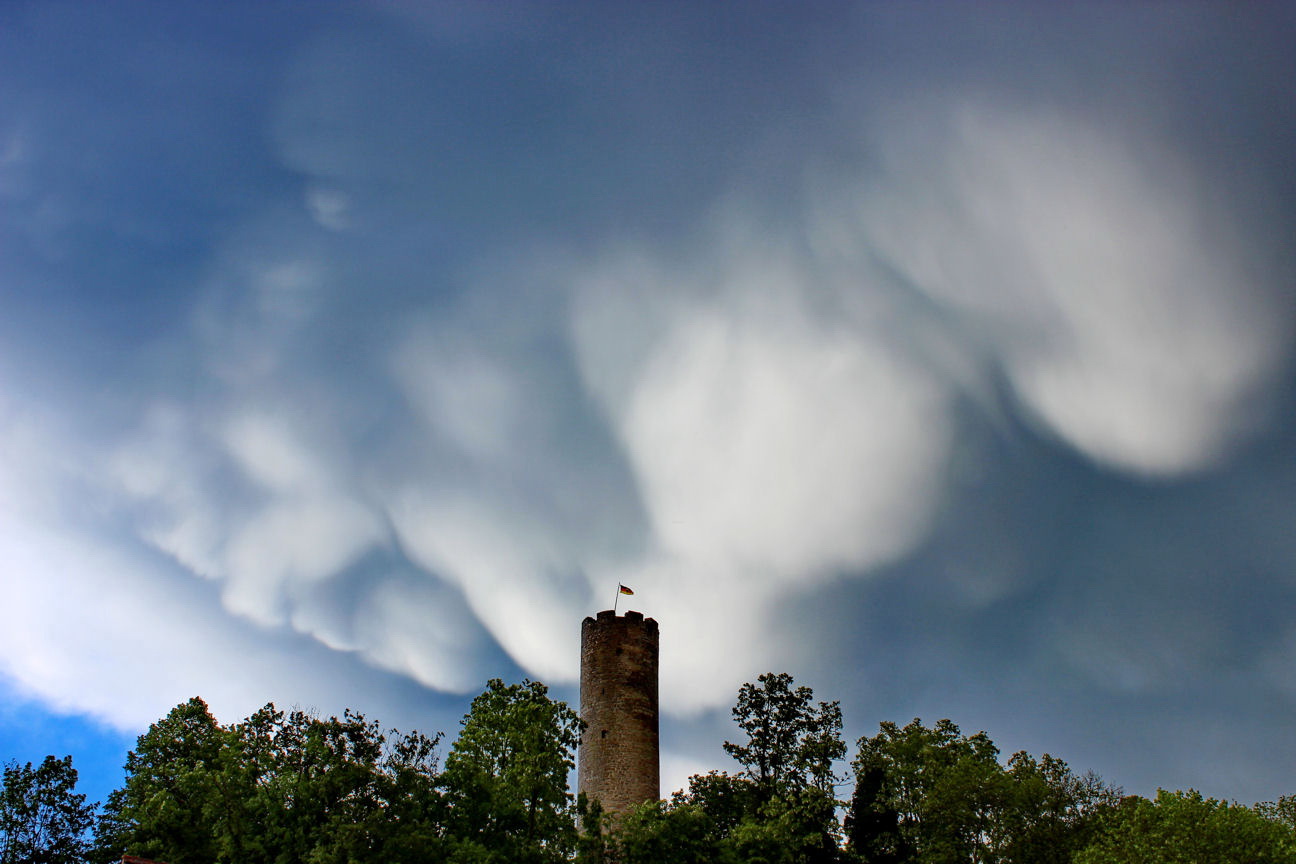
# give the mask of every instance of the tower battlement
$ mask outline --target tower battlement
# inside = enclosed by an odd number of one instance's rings
[[[580,713],[586,724],[578,755],[578,790],[599,801],[607,814],[621,815],[644,801],[657,800],[660,794],[658,684],[659,635],[658,622],[632,610],[619,617],[613,610],[604,610],[582,622]]]

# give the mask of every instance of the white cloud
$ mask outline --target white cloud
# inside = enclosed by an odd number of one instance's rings
[[[318,224],[333,231],[342,231],[350,226],[349,212],[352,206],[348,195],[338,190],[319,187],[313,187],[306,192],[306,205],[309,213]]]
[[[266,411],[244,411],[229,419],[224,425],[221,442],[248,478],[272,493],[287,494],[316,489],[329,482],[329,470],[282,415]]]
[[[226,545],[227,574],[222,598],[230,610],[264,624],[276,624],[282,621],[282,604],[290,602],[295,595],[309,593],[315,583],[332,578],[386,536],[383,524],[369,509],[344,496],[337,495],[276,502],[258,511],[235,529]]]
[[[865,337],[808,319],[794,304],[766,315],[741,310],[707,308],[687,315],[667,334],[636,385],[620,428],[641,482],[657,538],[664,551],[707,569],[734,567],[757,578],[804,579],[834,568],[861,568],[884,561],[909,547],[919,532],[945,445],[939,385]]]
[[[386,579],[368,595],[357,615],[356,633],[370,658],[381,667],[410,676],[426,685],[443,691],[469,692],[480,688],[491,675],[481,659],[485,651],[485,633],[459,595],[447,586],[425,579]]]
[[[932,298],[1001,365],[1021,400],[1042,426],[1097,461],[1141,474],[1174,475],[1215,464],[1253,423],[1253,399],[1284,354],[1289,325],[1275,309],[1270,287],[1255,279],[1227,213],[1212,205],[1204,181],[1181,156],[1154,136],[1097,127],[1078,115],[958,103],[934,106],[931,113],[949,120],[919,131],[901,121],[880,125],[891,182],[873,194],[861,187],[850,205],[867,240],[918,289]]]
[[[520,370],[508,367],[502,359],[488,355],[465,339],[448,338],[444,332],[434,332],[411,337],[399,349],[393,363],[395,375],[426,425],[445,437],[466,455],[484,462],[511,460],[517,443],[527,432],[524,414],[526,409]]]
[[[24,690],[57,709],[87,713],[124,728],[140,729],[178,702],[200,693],[226,718],[242,717],[271,697],[341,709],[364,683],[336,666],[333,677],[320,671],[323,654],[294,649],[290,643],[222,613],[209,585],[110,530],[102,521],[104,507],[114,500],[87,469],[97,463],[62,423],[11,407],[0,423],[0,572],[4,572],[7,622],[0,636],[0,669]],[[134,491],[169,488],[147,469],[133,473]]]
[[[719,242],[715,257],[673,269],[643,253],[619,256],[583,278],[573,328],[582,373],[618,432],[648,511],[655,547],[646,557],[603,571],[648,592],[652,608],[671,625],[663,646],[663,691],[669,708],[686,711],[721,704],[742,680],[763,669],[792,635],[779,626],[774,613],[780,598],[842,572],[860,572],[905,552],[921,537],[939,488],[948,441],[944,386],[868,323],[823,313],[816,297],[827,287],[815,280],[813,263],[769,252],[749,244]]]
[[[459,586],[476,617],[518,664],[540,678],[555,683],[575,680],[577,672],[579,620],[589,598],[583,584],[576,580],[574,550],[563,549],[560,538],[549,536],[525,515],[513,516],[506,508],[490,508],[486,502],[469,494],[437,493],[411,487],[398,497],[391,511],[393,525],[414,561]]]
[[[704,774],[715,767],[701,759],[666,750],[661,754],[660,765],[660,789],[662,797],[668,799],[675,791],[687,791],[689,778],[695,775]]]
[[[197,617],[244,639],[224,618],[300,635],[441,689],[471,689],[495,641],[528,673],[558,684],[576,678],[578,621],[623,581],[663,626],[663,692],[668,709],[685,713],[726,704],[739,683],[768,668],[803,636],[778,614],[789,597],[892,563],[919,545],[942,496],[959,401],[993,392],[1000,372],[1039,426],[1098,462],[1123,470],[1168,477],[1218,463],[1243,433],[1249,401],[1279,360],[1287,333],[1213,213],[1205,213],[1190,168],[1073,116],[938,102],[919,107],[931,125],[879,124],[884,175],[859,174],[763,223],[757,206],[725,202],[689,251],[636,241],[553,265],[554,252],[508,255],[512,270],[475,262],[472,278],[431,268],[445,293],[430,296],[427,256],[329,247],[333,232],[349,226],[350,190],[369,207],[396,178],[430,189],[421,149],[396,146],[389,164],[380,136],[356,135],[364,95],[324,62],[331,43],[305,52],[286,86],[276,141],[282,159],[308,176],[305,192],[249,216],[211,255],[196,322],[181,335],[203,387],[162,390],[116,447],[70,443],[70,458],[84,462],[108,513],[189,571],[215,581],[226,609],[190,613],[168,638],[198,639]],[[22,653],[12,644],[16,675],[47,694],[84,685],[65,656]],[[44,460],[1,488],[76,488],[63,471]],[[363,360],[354,380],[321,371],[320,355],[347,350]],[[364,319],[354,333],[326,319],[337,296]],[[378,272],[397,300],[365,306],[373,287],[355,274]],[[355,424],[349,404],[363,396],[391,413]],[[418,574],[361,562],[405,553]],[[64,566],[85,568],[98,552],[81,546]],[[70,698],[104,711],[104,692]],[[51,537],[65,518],[51,505],[45,525]],[[1134,678],[1170,674],[1129,661]],[[391,116],[396,132],[418,131],[417,121]]]
[[[160,401],[144,411],[139,427],[106,459],[106,469],[100,481],[116,487],[111,494],[120,495],[119,505],[143,504],[136,516],[136,528],[141,538],[195,573],[210,578],[219,578],[224,572],[221,549],[227,529],[224,509],[211,493],[212,477],[220,468],[212,457],[214,446],[197,427],[197,419],[188,406]],[[59,480],[47,476],[42,482],[55,485]]]

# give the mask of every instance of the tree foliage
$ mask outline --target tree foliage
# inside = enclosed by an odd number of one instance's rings
[[[737,864],[809,864],[837,861],[840,853],[834,763],[845,755],[838,702],[815,702],[811,688],[795,685],[790,675],[771,673],[741,687],[732,714],[745,738],[723,745],[744,769],[737,776],[717,771],[691,777],[688,790],[674,795],[670,802],[649,802],[623,820],[611,839],[617,860],[629,864],[691,864],[704,861]]]
[[[74,792],[78,777],[70,755],[60,759],[50,755],[38,766],[9,762],[4,766],[3,787],[0,791],[0,864],[24,864],[29,861],[47,864],[70,864],[83,861],[91,848],[86,836],[94,821],[95,804],[86,804],[85,795]]]
[[[724,742],[724,750],[744,767],[746,776],[755,782],[763,794],[811,786],[832,795],[835,779],[833,763],[844,757],[846,749],[841,737],[842,723],[839,702],[814,702],[811,687],[795,686],[791,675],[768,673],[759,676],[756,684],[744,684],[740,689],[732,714],[738,726],[748,738],[742,743]]]
[[[1255,804],[1255,810],[1266,818],[1282,823],[1296,830],[1296,795],[1281,796],[1276,802],[1263,802]]]
[[[127,784],[110,795],[99,824],[98,839],[101,851],[119,856],[126,852],[144,857],[165,860],[174,864],[200,864],[217,859],[216,833],[210,828],[213,819],[229,807],[218,796],[237,792],[218,783],[223,754],[232,740],[226,730],[222,729],[201,699],[195,698],[176,706],[166,717],[151,725],[126,757]]]
[[[483,693],[475,698],[447,758],[444,780],[448,806],[448,828],[458,839],[458,855],[473,860],[509,862],[563,861],[575,845],[577,833],[574,803],[567,784],[581,730],[580,717],[564,703],[551,700],[543,683],[528,681],[510,686],[494,678]]]
[[[426,860],[441,841],[436,738],[388,731],[352,712],[322,720],[303,711],[282,712],[269,704],[241,723],[227,727],[219,725],[200,698],[178,706],[141,736],[127,759],[125,785],[111,796],[97,831],[98,859],[111,860],[125,853],[176,864],[219,861],[328,864],[377,858],[394,862]]]
[[[628,814],[617,827],[614,844],[615,852],[609,857],[623,864],[701,864],[736,862],[736,858],[726,842],[727,833],[718,829],[716,821],[700,804],[680,797],[670,802],[655,801],[645,803]]]
[[[1201,861],[1216,864],[1294,864],[1296,860],[1296,832],[1290,826],[1244,806],[1203,797],[1198,791],[1170,792],[1160,789],[1154,801],[1131,795],[1103,814],[1092,842],[1076,855],[1074,864],[1105,864],[1116,860],[1125,864],[1196,864]]]
[[[880,724],[878,735],[859,739],[850,802],[836,801],[837,765],[845,753],[839,704],[819,701],[785,674],[769,674],[741,687],[732,713],[742,737],[723,744],[742,770],[696,775],[668,801],[649,801],[613,822],[603,818],[597,802],[574,801],[567,784],[583,724],[566,704],[551,699],[543,683],[491,681],[471,705],[440,770],[437,737],[386,730],[354,711],[328,718],[266,706],[237,724],[222,726],[199,698],[178,705],[141,735],[127,759],[125,784],[111,795],[98,820],[93,850],[85,839],[97,809],[76,792],[71,758],[49,757],[38,767],[8,763],[0,796],[0,864],[103,862],[128,854],[178,864],[228,861],[243,864],[348,864],[384,862],[646,864],[1126,864],[1194,862],[1296,864],[1296,796],[1248,807],[1188,793],[1160,792],[1154,800],[1121,796],[1093,774],[1075,775],[1062,759],[1019,752],[1004,761],[985,732],[966,735],[951,721]]]
[[[238,724],[222,727],[199,698],[182,703],[146,731],[128,755],[126,784],[112,795],[98,828],[99,859],[108,860],[126,853],[178,864],[219,861],[327,864],[364,861],[421,862],[430,860],[547,862],[565,860],[575,843],[575,819],[567,782],[579,736],[580,720],[565,704],[549,699],[543,683],[506,684],[494,679],[472,704],[441,774],[437,754],[439,738],[387,730],[351,711],[324,719],[299,710],[284,712],[269,704]]]
[[[1091,815],[1117,796],[1094,776],[1076,777],[1062,760],[1046,755],[1039,762],[1025,752],[1012,755],[1005,768],[998,760],[999,750],[983,731],[966,737],[952,721],[940,720],[930,729],[916,719],[903,728],[888,722],[881,723],[878,736],[861,738],[853,765],[857,782],[845,825],[849,849],[858,860],[875,864],[1009,861],[1014,862],[1066,862],[1084,840]]]

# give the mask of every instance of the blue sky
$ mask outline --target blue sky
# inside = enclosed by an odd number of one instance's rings
[[[1294,14],[1283,5],[821,4],[18,3],[0,5],[0,565],[9,623],[0,635],[0,757],[72,753],[94,798],[111,789],[130,740],[176,703],[199,694],[229,723],[269,701],[336,712],[351,706],[391,726],[449,732],[486,678],[539,678],[574,700],[580,619],[608,604],[619,581],[662,626],[665,782],[720,766],[736,687],[766,670],[786,671],[842,704],[851,738],[918,716],[986,730],[1004,751],[1050,752],[1134,792],[1189,787],[1250,803],[1290,793],[1296,678],[1296,413],[1293,392]]]

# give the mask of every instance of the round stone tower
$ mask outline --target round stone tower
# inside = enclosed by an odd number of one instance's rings
[[[619,618],[612,609],[584,619],[582,623],[580,713],[586,724],[578,754],[578,791],[600,801],[605,813],[620,816],[644,801],[659,799],[659,735],[658,680],[659,635],[657,622],[631,610]]]

